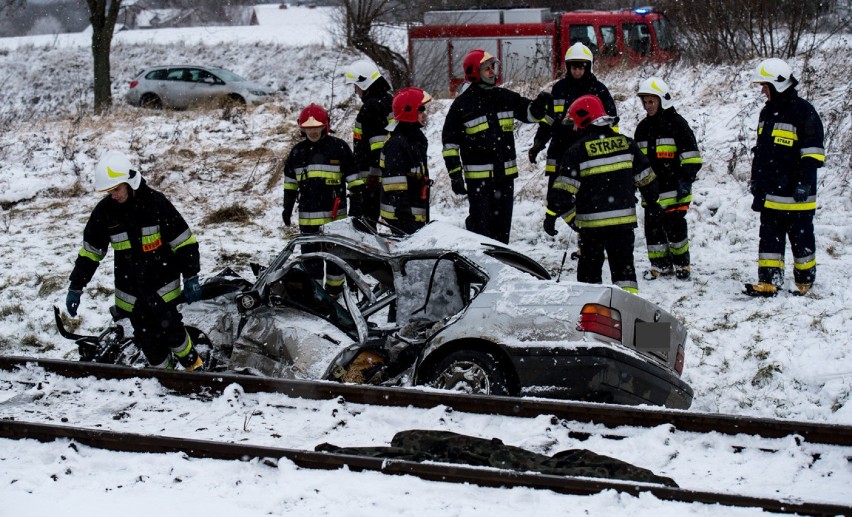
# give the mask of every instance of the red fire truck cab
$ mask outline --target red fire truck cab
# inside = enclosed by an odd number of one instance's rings
[[[571,45],[580,41],[592,50],[597,64],[609,65],[617,63],[637,64],[648,61],[667,62],[678,58],[669,23],[663,13],[651,7],[610,11],[587,10],[553,13],[546,9],[501,9],[452,11],[429,11],[424,16],[424,25],[409,28],[409,58],[414,84],[438,96],[452,94],[464,80],[461,62],[470,50],[481,48],[495,55],[500,60],[499,81],[506,82],[557,77],[562,71],[564,54]]]

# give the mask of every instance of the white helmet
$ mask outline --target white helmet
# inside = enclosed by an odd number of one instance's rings
[[[111,190],[122,183],[126,183],[134,190],[138,189],[141,182],[141,175],[133,167],[129,159],[122,153],[118,151],[106,151],[102,156],[95,168],[94,174],[95,178],[95,190],[99,192]]]
[[[653,95],[659,98],[662,109],[667,109],[673,106],[672,97],[668,85],[661,79],[654,76],[643,81],[640,85],[637,94],[638,96]]]
[[[348,85],[354,84],[363,90],[367,90],[374,82],[383,76],[374,62],[366,59],[354,61],[345,71],[344,76],[344,83]]]
[[[591,65],[593,62],[593,55],[591,50],[581,42],[575,42],[566,52],[564,61],[586,61]]]
[[[777,58],[770,58],[761,62],[756,68],[753,73],[752,82],[758,84],[770,84],[780,93],[797,84],[797,80],[793,78],[792,70],[788,64],[782,60]]]

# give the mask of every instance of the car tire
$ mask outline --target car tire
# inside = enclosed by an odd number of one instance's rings
[[[245,107],[246,103],[245,99],[241,96],[237,94],[230,94],[221,100],[221,107],[226,108]]]
[[[431,371],[426,380],[426,385],[437,388],[473,394],[494,395],[510,395],[509,386],[507,375],[501,363],[492,353],[473,350],[460,350],[449,354],[438,362]]]
[[[162,101],[156,94],[148,93],[144,94],[140,100],[139,106],[143,108],[152,109],[162,109]]]

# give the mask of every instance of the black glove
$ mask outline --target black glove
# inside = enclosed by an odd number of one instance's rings
[[[297,192],[292,190],[285,190],[284,195],[284,207],[282,213],[282,218],[285,225],[290,227],[293,210],[296,203],[297,197]]]
[[[82,291],[75,290],[70,288],[66,297],[66,308],[69,315],[73,317],[77,315],[77,311],[80,304]]]
[[[528,158],[531,163],[535,163],[538,154],[545,148],[545,142],[534,141],[533,145],[528,152]]]
[[[793,197],[794,201],[801,203],[806,201],[810,193],[810,185],[806,184],[802,184],[796,186],[794,190]]]
[[[187,304],[190,304],[199,301],[201,298],[201,288],[198,276],[194,276],[190,278],[185,280],[184,283],[183,293]]]
[[[692,187],[692,183],[687,180],[679,180],[677,186],[677,196],[678,200],[682,199],[690,195]]]
[[[462,173],[458,173],[450,175],[452,192],[458,195],[466,195],[467,193],[464,180]]]
[[[548,212],[545,216],[543,226],[544,232],[551,236],[554,236],[558,234],[558,232],[555,228],[556,215],[554,215]]]
[[[531,102],[529,110],[531,115],[537,120],[541,120],[546,116],[548,107],[552,105],[553,101],[553,97],[549,92],[543,91],[538,94],[538,96]]]
[[[761,212],[763,208],[764,202],[764,196],[755,194],[753,200],[751,207],[752,211]]]

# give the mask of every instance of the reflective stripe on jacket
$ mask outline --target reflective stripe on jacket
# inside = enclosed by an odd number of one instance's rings
[[[768,209],[790,211],[808,211],[816,209],[817,182],[817,169],[823,166],[825,158],[823,125],[819,116],[811,104],[798,96],[794,88],[781,93],[773,93],[772,99],[767,102],[760,113],[757,138],[753,158],[750,190],[761,205]],[[797,202],[792,199],[796,186],[808,186],[808,198],[802,202]]]
[[[151,189],[143,179],[139,188],[131,193],[126,203],[118,203],[107,195],[95,207],[84,230],[84,241],[70,276],[70,288],[79,290],[88,284],[110,246],[114,250],[115,304],[126,312],[132,312],[136,304],[142,301],[147,306],[155,306],[161,303],[175,303],[181,293],[181,274],[184,279],[197,275],[200,269],[198,245],[196,239],[183,218],[162,193]]]
[[[601,101],[608,116],[617,117],[617,109],[614,101],[607,87],[601,82],[588,70],[580,80],[575,80],[570,74],[570,69],[567,76],[555,83],[552,90],[552,94],[554,101],[553,106],[548,108],[548,112],[544,120],[540,122],[535,136],[534,141],[543,144],[550,141],[546,155],[547,159],[545,171],[548,176],[556,173],[556,162],[580,137],[580,133],[574,130],[573,125],[568,117],[568,109],[573,102],[581,96],[589,94],[597,96]]]
[[[448,112],[442,131],[443,155],[448,172],[452,175],[462,173],[469,180],[509,177],[517,176],[516,156],[514,136],[514,120],[530,123],[537,122],[529,113],[530,100],[510,90],[500,87],[484,88],[477,84],[473,84],[454,100]]]
[[[288,156],[284,169],[284,192],[298,193],[299,199],[299,226],[316,228],[332,221],[347,217],[347,208],[345,179],[357,173],[354,157],[348,145],[342,140],[334,136],[326,135],[316,142],[305,139],[295,145]]]
[[[557,177],[548,195],[547,208],[550,213],[564,218],[575,210],[573,221],[578,228],[596,228],[623,225],[637,226],[634,191],[638,187],[647,202],[657,202],[658,194],[656,177],[647,159],[630,138],[615,132],[612,128],[591,127],[585,131],[579,140],[568,150],[559,162]]]
[[[428,172],[428,163],[427,154],[428,140],[422,132],[419,123],[399,122],[384,146],[381,156],[380,163],[383,173],[380,212],[382,217],[392,220],[397,219],[397,210],[401,207],[410,209],[415,221],[425,223],[429,221],[429,206],[431,183]]]

